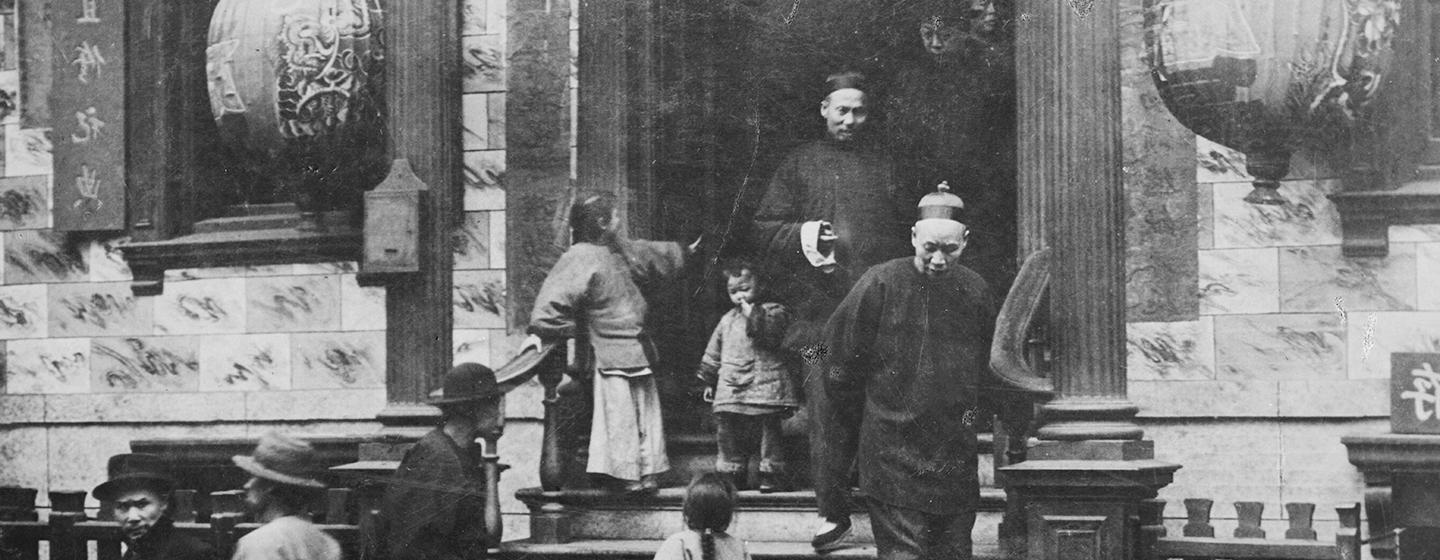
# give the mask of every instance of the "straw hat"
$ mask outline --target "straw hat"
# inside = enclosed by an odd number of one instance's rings
[[[317,453],[310,444],[287,435],[276,432],[270,432],[261,436],[255,451],[251,456],[232,456],[234,463],[252,476],[286,484],[315,488],[326,488],[325,484],[316,478],[322,469]]]

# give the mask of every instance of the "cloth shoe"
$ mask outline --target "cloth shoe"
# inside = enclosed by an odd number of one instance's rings
[[[818,532],[812,540],[812,547],[818,553],[824,553],[842,548],[842,541],[850,534],[852,526],[849,516],[841,518],[831,519],[823,519]]]

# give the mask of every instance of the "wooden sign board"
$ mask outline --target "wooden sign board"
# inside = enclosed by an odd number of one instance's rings
[[[51,110],[54,165],[54,229],[61,231],[119,230],[124,227],[125,205],[124,40],[124,2],[120,0],[59,0],[51,3],[55,45],[54,82],[49,101]]]
[[[1392,432],[1399,434],[1440,434],[1440,399],[1440,353],[1392,353],[1391,358],[1392,373],[1391,380],[1391,412]]]

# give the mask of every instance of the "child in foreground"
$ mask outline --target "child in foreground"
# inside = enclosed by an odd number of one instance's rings
[[[684,521],[688,529],[670,536],[664,541],[655,555],[653,560],[750,560],[744,542],[726,532],[731,523],[736,499],[736,490],[728,477],[714,472],[698,474],[688,487],[683,506]]]

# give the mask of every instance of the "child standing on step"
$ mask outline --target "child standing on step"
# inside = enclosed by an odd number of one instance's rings
[[[743,541],[725,532],[731,524],[736,500],[736,490],[729,478],[719,473],[698,474],[689,485],[682,507],[686,529],[667,538],[654,556],[654,560],[749,560],[750,556]]]
[[[721,318],[712,335],[696,375],[705,383],[705,399],[712,402],[716,420],[718,451],[715,470],[732,477],[737,486],[745,487],[747,460],[758,451],[760,458],[760,492],[765,493],[785,490],[781,423],[799,407],[799,391],[793,378],[788,353],[780,347],[788,325],[788,311],[778,303],[758,303],[762,287],[757,269],[745,260],[735,260],[724,267],[729,298],[735,306]]]

